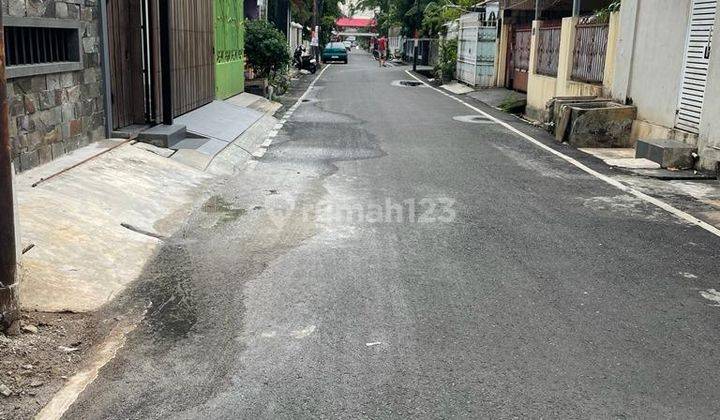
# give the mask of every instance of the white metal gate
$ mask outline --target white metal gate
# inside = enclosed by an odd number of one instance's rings
[[[692,8],[687,39],[683,77],[677,114],[676,127],[680,129],[698,134],[703,106],[705,90],[710,59],[712,34],[716,16],[717,0],[693,0]]]
[[[488,17],[483,13],[474,12],[460,16],[458,28],[458,53],[456,73],[457,79],[472,86],[485,87],[495,86],[495,65],[497,33],[497,22],[493,13]]]

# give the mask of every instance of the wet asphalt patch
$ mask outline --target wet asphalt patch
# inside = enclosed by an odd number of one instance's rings
[[[424,83],[418,81],[412,80],[396,80],[391,83],[392,86],[401,87],[426,87]]]

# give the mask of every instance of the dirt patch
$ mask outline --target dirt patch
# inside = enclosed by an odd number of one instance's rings
[[[77,370],[95,340],[95,333],[91,315],[68,313],[46,313],[31,312],[22,314],[19,335],[10,336],[0,335],[0,419],[25,419],[32,418],[52,397]]]

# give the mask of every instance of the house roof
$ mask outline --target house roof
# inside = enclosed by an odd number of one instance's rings
[[[357,28],[372,27],[376,25],[375,19],[367,18],[353,18],[341,17],[336,20],[336,25],[340,27],[355,27]]]

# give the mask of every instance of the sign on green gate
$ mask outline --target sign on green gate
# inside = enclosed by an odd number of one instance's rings
[[[216,72],[216,99],[226,99],[240,93],[244,90],[244,37],[243,14],[243,0],[214,0]]]

